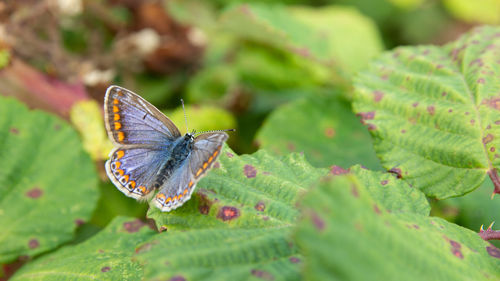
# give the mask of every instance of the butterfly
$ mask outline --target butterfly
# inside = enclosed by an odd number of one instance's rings
[[[193,131],[182,136],[174,123],[154,106],[138,95],[124,88],[117,86],[110,86],[106,92],[104,103],[104,116],[106,129],[109,137],[115,147],[109,154],[109,159],[105,164],[106,173],[110,179],[119,190],[127,196],[139,200],[149,200],[153,195],[155,190],[159,190],[153,198],[153,203],[162,211],[167,212],[177,208],[189,200],[198,181],[202,178],[215,162],[220,154],[222,146],[229,136],[223,131],[233,131],[233,129],[204,132],[197,134]]]

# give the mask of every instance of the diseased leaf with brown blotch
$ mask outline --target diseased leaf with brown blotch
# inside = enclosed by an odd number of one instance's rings
[[[82,143],[75,130],[59,118],[40,111],[29,111],[26,106],[11,98],[0,97],[0,242],[0,263],[10,262],[19,257],[25,260],[41,253],[51,250],[72,239],[75,228],[89,219],[98,199],[97,176],[93,163],[82,147]]]
[[[384,166],[429,196],[444,198],[462,195],[477,188],[488,174],[495,184],[495,192],[500,192],[500,181],[497,175],[497,170],[500,165],[500,138],[496,137],[500,134],[500,27],[482,27],[475,29],[454,42],[442,47],[435,46],[403,47],[387,53],[371,64],[368,70],[363,72],[357,77],[356,90],[353,106],[373,136],[375,149]]]
[[[409,189],[403,180],[390,186],[372,186],[386,175],[365,171],[361,178],[358,171],[343,175],[335,176],[321,182],[319,186],[308,193],[301,204],[303,216],[297,227],[295,235],[296,241],[304,256],[303,274],[305,280],[435,280],[498,280],[500,276],[498,269],[500,265],[500,250],[482,239],[474,232],[436,217],[430,217],[420,212],[412,212],[409,207],[426,203],[423,194],[409,197],[404,201],[404,188]],[[399,207],[388,209],[383,201],[388,196],[400,197]],[[416,188],[413,192],[421,193]],[[402,212],[394,209],[407,210]]]

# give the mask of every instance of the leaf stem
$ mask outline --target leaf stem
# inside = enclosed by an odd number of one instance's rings
[[[488,174],[494,185],[494,189],[493,194],[500,193],[500,179],[498,175],[497,170],[494,168],[493,168],[488,171]]]

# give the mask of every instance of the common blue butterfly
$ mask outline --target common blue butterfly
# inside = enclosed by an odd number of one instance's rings
[[[197,183],[206,173],[219,156],[223,144],[229,136],[223,131],[211,131],[195,136],[194,131],[182,136],[173,122],[156,108],[138,95],[124,88],[117,86],[110,86],[107,90],[104,103],[105,124],[108,135],[115,147],[110,153],[110,158],[105,164],[107,175],[118,189],[127,196],[140,200],[148,200],[154,194],[153,190],[160,189],[152,201],[158,208],[165,212],[175,209],[190,199]]]

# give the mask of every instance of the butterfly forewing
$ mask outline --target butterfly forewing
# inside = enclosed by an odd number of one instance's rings
[[[204,134],[196,138],[194,142],[193,149],[188,157],[184,162],[161,188],[154,200],[155,205],[163,211],[169,211],[175,209],[180,206],[186,201],[190,199],[191,195],[194,190],[197,183],[206,173],[211,167],[218,157],[223,144],[228,139],[228,134],[222,132]]]
[[[172,121],[151,104],[136,94],[126,89],[116,86],[112,86],[107,89],[105,100],[105,124],[109,136],[116,145],[161,145],[168,141],[172,141],[181,136],[179,131]]]

